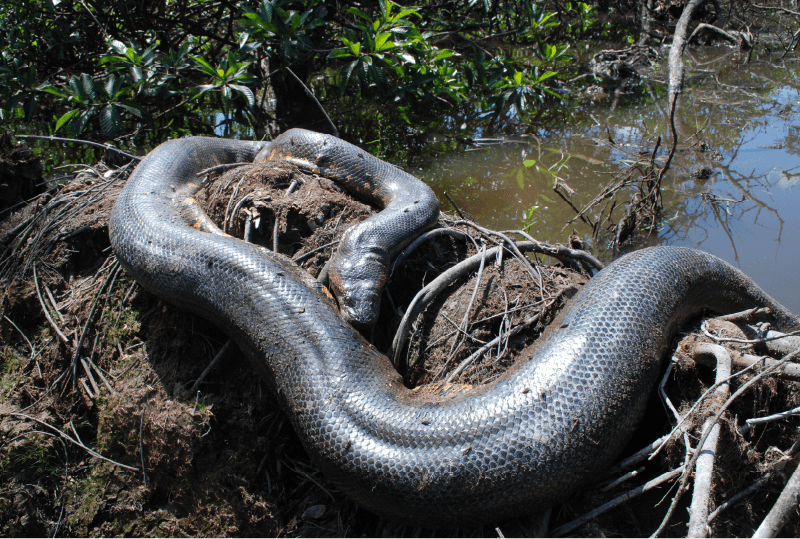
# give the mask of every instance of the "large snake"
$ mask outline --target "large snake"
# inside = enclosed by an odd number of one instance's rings
[[[382,173],[369,179],[378,185],[402,187],[414,178],[340,140],[293,129],[269,144],[197,137],[169,141],[154,149],[136,168],[113,209],[110,225],[111,244],[121,263],[144,287],[169,301],[220,324],[264,375],[313,461],[335,485],[362,506],[380,514],[434,527],[500,519],[551,507],[588,482],[618,455],[641,419],[663,359],[679,325],[706,308],[721,314],[760,305],[771,308],[783,330],[800,327],[800,322],[738,270],[714,256],[690,248],[660,247],[638,251],[617,260],[590,280],[542,336],[531,358],[491,383],[466,391],[409,391],[389,362],[344,320],[319,284],[285,257],[222,234],[206,223],[190,196],[199,189],[196,173],[214,165],[252,160],[257,155],[279,154],[321,171],[336,168],[339,181],[359,169],[344,169],[344,161]],[[416,215],[414,220],[424,227],[431,222]],[[328,146],[338,148],[336,154],[324,154]],[[405,215],[420,204],[400,208]]]

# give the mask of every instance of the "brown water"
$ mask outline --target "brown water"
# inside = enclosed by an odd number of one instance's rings
[[[680,147],[665,180],[663,222],[646,243],[691,246],[713,253],[743,270],[779,301],[795,312],[800,312],[800,287],[795,285],[800,262],[800,86],[797,63],[770,56],[749,58],[727,49],[689,51],[686,58],[687,89],[681,97],[677,117]],[[664,138],[659,155],[665,156],[669,141],[663,69],[646,73],[650,80],[639,95],[587,97],[559,127],[531,135],[506,138],[503,142],[459,147],[457,151],[426,159],[415,172],[431,184],[446,207],[445,190],[459,206],[483,224],[499,229],[515,229],[530,224],[528,231],[539,240],[564,243],[573,228],[588,240],[592,229],[577,220],[562,232],[562,227],[576,213],[552,191],[556,176],[578,192],[571,198],[579,208],[594,197],[626,163],[648,157],[659,134]],[[714,171],[707,180],[694,179],[690,172],[702,164]],[[607,259],[613,255],[598,241],[591,248]],[[736,202],[719,201],[715,206],[704,200],[703,193]],[[530,207],[535,207],[532,222],[523,220]]]

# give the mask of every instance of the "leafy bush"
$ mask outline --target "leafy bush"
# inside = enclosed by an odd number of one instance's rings
[[[135,5],[123,18],[111,4],[90,4],[74,0],[13,0],[0,8],[0,118],[26,122],[51,118],[53,131],[102,139],[134,138],[148,132],[162,138],[188,125],[205,132],[213,129],[207,108],[221,109],[227,121],[243,121],[260,131],[272,118],[256,97],[261,81],[287,67],[299,73],[338,74],[313,78],[316,94],[357,102],[367,100],[410,110],[421,102],[444,109],[466,104],[501,115],[513,106],[518,115],[531,111],[553,94],[551,84],[564,68],[570,42],[589,30],[598,16],[590,4],[565,2],[560,11],[550,11],[542,0],[470,0],[460,9],[425,2],[410,10],[388,0],[330,13],[323,0],[266,0],[245,2],[241,7],[195,0],[176,0],[160,7],[159,18],[148,18]],[[526,43],[531,54],[507,53],[495,46],[493,53],[485,40],[495,34],[515,43]]]

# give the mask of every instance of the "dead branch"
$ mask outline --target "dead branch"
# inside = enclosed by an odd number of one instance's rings
[[[695,471],[695,484],[692,501],[690,507],[690,517],[688,537],[707,537],[709,530],[707,520],[711,495],[711,488],[720,427],[719,422],[709,420],[704,423],[703,432],[709,432],[707,439],[703,446],[696,449],[700,454],[697,459]],[[696,348],[706,353],[713,354],[717,360],[717,368],[715,384],[717,387],[713,394],[716,399],[723,401],[729,397],[729,384],[725,380],[730,377],[732,368],[731,356],[726,349],[718,345],[699,343]]]

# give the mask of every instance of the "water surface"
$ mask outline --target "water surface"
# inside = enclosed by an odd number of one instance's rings
[[[687,53],[687,88],[680,101],[676,121],[680,145],[664,183],[664,211],[657,230],[645,243],[691,246],[708,251],[739,267],[793,312],[800,312],[800,287],[794,286],[800,256],[800,101],[797,63],[770,56],[748,58],[726,48]],[[567,115],[562,125],[528,135],[506,137],[503,144],[461,145],[458,149],[423,160],[414,172],[430,182],[444,206],[449,204],[443,194],[445,190],[461,208],[483,224],[498,229],[515,229],[525,226],[536,239],[564,243],[574,228],[583,238],[591,240],[591,228],[578,220],[561,230],[576,213],[552,191],[557,178],[576,191],[571,200],[579,208],[593,198],[627,164],[648,159],[660,134],[663,142],[657,156],[663,160],[669,145],[664,69],[656,68],[643,74],[650,80],[631,95],[603,95],[582,98]],[[613,256],[600,240],[591,246],[606,260]],[[705,179],[697,179],[692,172],[703,165],[712,173]]]

